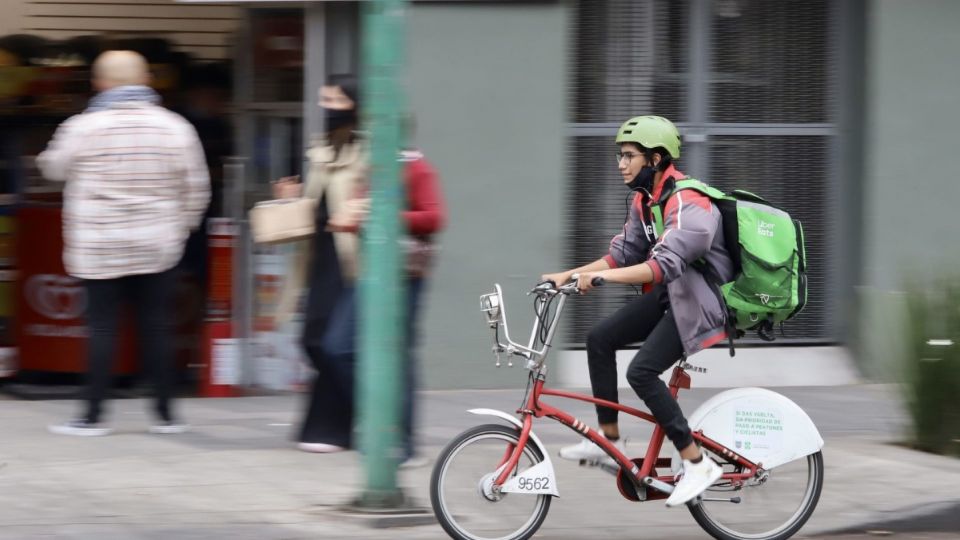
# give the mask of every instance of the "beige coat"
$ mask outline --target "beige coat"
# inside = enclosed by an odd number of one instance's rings
[[[330,215],[334,214],[350,199],[360,196],[366,189],[369,166],[368,148],[362,142],[345,145],[338,154],[323,141],[306,152],[309,163],[309,168],[305,183],[303,196],[319,200],[325,192],[327,205]],[[311,256],[311,240],[304,240],[295,243],[293,258],[278,303],[276,318],[281,323],[289,320],[296,310],[297,303],[306,284]],[[359,244],[356,233],[338,232],[333,234],[341,270],[346,281],[353,281],[357,276]]]

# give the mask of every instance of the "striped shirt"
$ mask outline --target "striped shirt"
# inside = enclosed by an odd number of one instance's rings
[[[102,111],[79,114],[65,121],[57,130],[46,150],[37,157],[38,165],[47,179],[65,181],[63,214],[64,264],[69,275],[85,279],[109,279],[132,275],[158,273],[174,267],[180,261],[189,232],[199,226],[210,199],[209,175],[201,144],[194,128],[180,116],[162,107],[141,102],[119,102]]]

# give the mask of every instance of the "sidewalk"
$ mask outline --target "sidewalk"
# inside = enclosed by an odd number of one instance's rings
[[[177,404],[195,428],[192,433],[176,436],[146,435],[148,403],[141,400],[114,400],[108,410],[117,433],[107,438],[62,438],[46,433],[47,424],[63,421],[74,412],[73,402],[0,400],[0,424],[4,429],[0,445],[0,539],[47,538],[88,539],[176,539],[443,538],[437,525],[385,530],[371,529],[333,514],[330,509],[348,501],[360,491],[360,464],[357,454],[309,455],[292,450],[290,438],[301,404],[301,396],[183,400]],[[819,507],[800,535],[810,536],[883,521],[905,511],[960,499],[960,460],[913,452],[886,442],[899,439],[905,422],[893,389],[882,386],[847,386],[843,387],[778,389],[807,409],[825,437],[826,482]],[[611,476],[555,459],[561,498],[555,501],[537,539],[707,538],[684,509],[668,510],[658,503],[632,504],[619,496]],[[522,394],[512,391],[425,392],[422,397],[424,454],[433,458],[447,440],[467,427],[488,421],[463,412],[475,406],[514,410]],[[400,479],[409,494],[426,506],[430,467],[400,472]],[[536,430],[553,453],[574,435],[563,426],[541,423]],[[692,390],[681,402],[688,412],[716,391]],[[636,441],[646,436],[640,426],[623,424],[626,435]],[[592,407],[576,404],[569,409],[583,419],[592,419]],[[623,401],[636,400],[624,392]]]

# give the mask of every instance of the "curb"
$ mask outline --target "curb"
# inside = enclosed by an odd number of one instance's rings
[[[344,520],[359,525],[374,529],[381,529],[411,527],[416,527],[437,524],[436,517],[430,509],[425,507],[413,506],[391,509],[367,509],[361,510],[354,506],[347,504],[333,506],[317,507],[316,512],[332,519],[340,521]]]
[[[815,538],[845,534],[893,534],[897,533],[946,532],[955,533],[960,530],[960,500],[954,500],[908,507],[898,511],[884,513],[894,515],[894,517],[872,521],[867,521],[857,525],[835,529],[815,534]]]

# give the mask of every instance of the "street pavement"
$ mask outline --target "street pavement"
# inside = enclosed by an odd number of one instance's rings
[[[147,435],[149,402],[141,399],[116,400],[109,404],[109,417],[116,434],[102,438],[76,438],[50,435],[45,426],[68,419],[75,410],[75,402],[0,399],[0,539],[62,538],[103,540],[228,538],[265,540],[328,538],[409,539],[445,538],[438,524],[377,529],[338,510],[362,491],[362,467],[356,452],[314,456],[293,450],[292,438],[304,396],[286,395],[220,399],[184,399],[177,405],[195,429],[187,435]],[[828,535],[839,539],[875,538],[879,535],[935,540],[960,537],[947,516],[960,510],[960,460],[912,451],[899,444],[908,426],[896,387],[877,385],[777,388],[809,413],[824,437],[825,485],[817,511],[796,538]],[[691,539],[708,538],[685,509],[667,509],[659,502],[631,503],[620,496],[610,475],[555,458],[560,493],[536,539]],[[517,390],[489,391],[434,391],[421,393],[420,435],[425,456],[432,459],[451,438],[468,427],[497,420],[464,412],[479,406],[514,411],[523,395]],[[400,471],[399,482],[413,502],[426,508],[431,467]],[[534,426],[552,454],[562,445],[576,441],[574,433],[545,419]],[[625,419],[621,424],[629,446],[640,455],[649,429]],[[689,412],[718,390],[691,390],[680,396],[683,409]],[[584,420],[594,421],[592,405],[549,399]],[[624,391],[621,400],[639,405],[637,398]],[[925,516],[939,513],[940,521]]]

